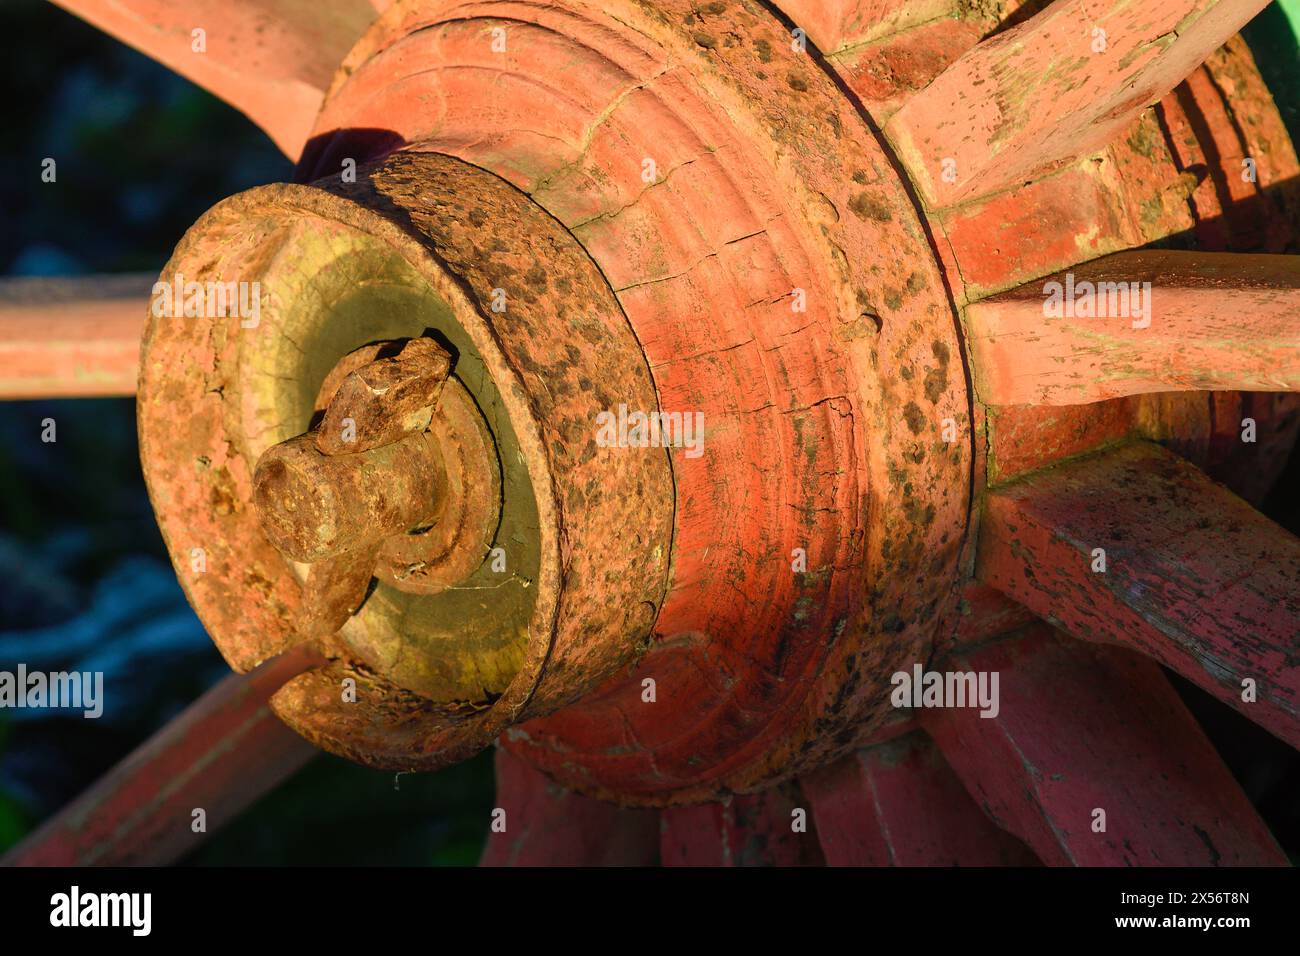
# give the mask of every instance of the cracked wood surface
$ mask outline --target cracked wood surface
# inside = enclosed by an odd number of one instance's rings
[[[930,209],[948,207],[1022,184],[1048,168],[1103,147],[1133,121],[1141,111],[1165,95],[1268,3],[1264,0],[1059,0],[1032,18],[981,43],[958,60],[894,114],[884,128]]]
[[[1001,590],[1076,638],[1133,647],[1177,672],[1293,746],[1300,746],[1300,540],[1254,510],[1251,506],[1173,453],[1146,442],[1135,442],[1035,473],[988,493],[983,517],[977,574],[981,580]],[[1105,549],[1105,572],[1092,571],[1095,548]],[[1258,700],[1243,701],[1245,679],[1253,680]]]
[[[951,574],[962,544],[970,483],[969,406],[951,302],[915,209],[885,153],[846,97],[806,54],[791,50],[789,32],[767,9],[753,2],[566,5],[494,0],[466,15],[452,3],[397,5],[353,49],[323,111],[301,177],[332,175],[341,159],[409,144],[456,155],[510,181],[574,231],[615,290],[649,362],[663,410],[704,413],[707,439],[698,458],[672,450],[676,500],[672,587],[659,618],[655,641],[639,670],[551,718],[525,725],[507,745],[580,791],[615,793],[623,800],[699,797],[772,779],[792,761],[815,762],[819,746],[844,750],[879,717],[885,656],[913,659],[957,603]],[[851,586],[856,574],[887,562],[897,571],[867,595]],[[500,17],[512,21],[505,56],[483,43],[485,27]],[[639,695],[646,676],[674,695],[674,707],[647,708]],[[807,554],[807,573],[790,573],[796,548]],[[955,422],[961,440],[943,442],[943,420]],[[880,247],[899,251],[887,261],[873,255]]]
[[[996,405],[1075,405],[1142,393],[1191,390],[1300,391],[1300,256],[1145,250],[1112,255],[1024,285],[1013,291],[969,305],[966,311],[977,393],[984,402]],[[1045,315],[1048,285],[1096,291],[1075,309],[1108,314]],[[1138,300],[1147,311],[1139,315]]]
[[[1037,624],[1022,636],[953,656],[944,663],[946,668],[1000,673],[1000,711],[995,718],[982,718],[978,709],[922,709],[920,719],[970,793],[996,823],[1019,837],[1048,865],[1188,866],[1287,865],[1287,858],[1170,683],[1155,664],[1123,649],[1077,644]]]

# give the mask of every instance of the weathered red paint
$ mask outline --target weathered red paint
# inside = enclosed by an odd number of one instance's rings
[[[1255,506],[1259,506],[1274,488],[1280,475],[1284,474],[1294,446],[1296,433],[1300,425],[1300,393],[1254,393],[1214,392],[1209,395],[1210,430],[1205,442],[1205,461],[1188,453],[1166,435],[1156,436],[1170,447],[1202,468],[1212,477]],[[1243,443],[1243,422],[1249,418],[1256,423],[1256,442]]]
[[[644,866],[658,863],[660,838],[659,812],[652,809],[625,809],[567,791],[505,749],[497,749],[495,757],[497,797],[493,824],[479,864],[483,866]]]
[[[959,364],[955,316],[911,201],[870,130],[834,83],[790,43],[789,32],[754,2],[728,4],[724,16],[691,3],[615,4],[607,10],[494,2],[478,6],[471,20],[450,3],[398,5],[382,17],[352,53],[318,121],[316,141],[303,160],[303,178],[334,174],[342,161],[414,141],[458,156],[509,179],[573,231],[608,279],[649,360],[661,407],[703,412],[709,435],[698,458],[672,451],[676,500],[672,585],[656,626],[656,641],[637,671],[514,737],[507,745],[574,787],[631,801],[702,798],[724,789],[749,790],[852,745],[882,715],[883,657],[913,659],[955,607],[954,572],[967,513],[970,477],[969,405]],[[483,38],[499,22],[508,22],[506,54],[494,54]],[[648,677],[671,706],[648,706],[641,698]],[[862,569],[889,565],[898,572],[861,586]],[[809,573],[791,573],[796,547],[807,553]],[[943,420],[957,422],[957,440],[942,441]],[[654,159],[659,178],[642,181],[645,159]],[[353,131],[391,130],[389,143]],[[751,457],[768,448],[762,468]]]
[[[1272,98],[1255,68],[1243,41],[1238,37],[1161,103],[1161,117],[1167,133],[1164,139],[1180,171],[1195,177],[1196,185],[1187,200],[1196,217],[1194,232],[1197,248],[1214,250],[1232,247],[1279,253],[1288,247],[1295,230],[1276,212],[1277,201],[1290,202],[1296,188],[1292,166],[1295,150],[1275,111],[1267,107]],[[1231,59],[1223,54],[1231,48]]]
[[[934,20],[943,19],[953,13],[952,0],[781,0],[777,4],[796,26],[802,29],[824,54],[833,54],[844,49],[895,35]]]
[[[737,795],[718,802],[664,809],[661,813],[661,861],[664,866],[789,866],[818,865],[824,862],[808,802],[794,785],[785,784],[751,795]]]
[[[1294,228],[1287,211],[1300,169],[1293,147],[1243,39],[1234,36],[1156,106],[1143,112],[1101,150],[1012,190],[939,211],[932,216],[950,245],[966,300],[974,301],[1096,257],[1173,238],[1195,235],[1198,250],[1280,252]],[[1241,160],[1249,155],[1254,163],[1254,182],[1250,182]],[[1226,219],[1220,195],[1233,199]]]
[[[968,790],[996,823],[1016,834],[1048,865],[1206,866],[1287,865],[1287,858],[1157,665],[1120,648],[1081,645],[1058,636],[1038,624],[1025,636],[956,655],[941,663],[944,670],[998,672],[1000,705],[997,717],[983,718],[977,708],[926,708],[920,712],[921,721]],[[1104,811],[1105,831],[1099,831],[1098,810]]]
[[[147,314],[149,290],[156,276],[139,274],[51,279],[13,278],[0,281],[0,399],[129,396],[135,394],[139,357],[139,343]]]
[[[987,478],[990,484],[998,484],[1062,460],[1138,434],[1142,398],[1133,397],[1086,405],[1046,406],[1025,405],[989,407],[987,422],[989,448]]]
[[[984,21],[938,18],[877,39],[850,46],[829,58],[833,67],[841,75],[876,123],[881,124],[940,73],[976,44],[988,26]]]
[[[1085,161],[1011,191],[1002,193],[935,214],[960,270],[965,297],[974,300],[1054,270],[1141,244],[1141,236],[1130,221],[1113,163]]]
[[[291,0],[51,0],[58,5],[153,58],[239,109],[263,130],[289,158],[298,158],[336,66],[375,15],[378,4],[365,0],[333,0],[327,5],[309,5]],[[197,50],[194,30],[204,30],[203,50]]]
[[[1256,505],[1282,475],[1300,423],[1300,396],[1292,393],[1162,392],[1082,405],[1041,406],[1025,405],[990,407],[987,420],[988,450],[987,478],[996,485],[1062,460],[1134,437],[1158,441]],[[1249,417],[1256,423],[1256,442],[1242,442],[1242,422]]]
[[[198,846],[214,831],[306,764],[317,752],[271,713],[267,700],[286,681],[318,661],[310,652],[300,651],[279,658],[250,673],[226,677],[92,786],[0,859],[0,865],[20,866],[123,865],[159,865],[171,863]],[[193,810],[205,810],[207,830],[195,832]]]
[[[1293,746],[1300,746],[1300,669],[1295,665],[1296,639],[1300,632],[1300,541],[1179,457],[1147,442],[1135,442],[1030,475],[987,494],[982,521],[978,576],[1078,639],[1122,644],[1140,650],[1194,682]],[[1255,684],[1257,701],[1243,701],[1247,679]],[[1099,559],[1094,549],[1104,549],[1105,572],[1093,571]]]
[[[1076,463],[1027,479],[1042,501],[999,487],[989,494],[980,581],[970,582],[966,511],[983,486],[1139,434],[1262,493],[1295,439],[1294,396],[1139,394],[1091,405],[983,406],[966,392],[961,365],[970,360],[985,401],[1004,402],[983,374],[1005,342],[981,323],[1014,295],[976,301],[1092,258],[1193,231],[1200,247],[1280,247],[1289,223],[1271,194],[1300,171],[1279,117],[1238,39],[1150,111],[1140,112],[1231,30],[1248,3],[1171,0],[1102,12],[1114,56],[1136,51],[1123,70],[1043,65],[1089,36],[1052,32],[1083,21],[1083,3],[1063,0],[1019,27],[1018,5],[868,0],[779,4],[828,56],[820,63],[792,49],[790,33],[755,2],[616,4],[485,2],[466,8],[447,0],[399,4],[368,31],[330,83],[321,78],[370,14],[354,2],[304,49],[290,3],[256,0],[222,8],[236,24],[271,24],[249,53],[215,43],[212,61],[188,62],[176,19],[213,8],[70,1],[247,110],[293,153],[326,86],[331,88],[298,174],[334,194],[342,161],[374,159],[403,146],[376,195],[364,172],[348,203],[265,192],[211,232],[223,254],[261,213],[353,226],[396,201],[399,231],[415,225],[438,256],[459,257],[456,282],[479,296],[551,242],[580,241],[581,275],[630,322],[665,409],[705,411],[710,435],[700,459],[673,451],[672,580],[646,657],[583,629],[583,641],[533,641],[528,675],[471,730],[344,655],[297,681],[276,699],[287,720],[327,747],[384,766],[432,766],[466,754],[517,718],[577,699],[600,674],[609,680],[560,712],[511,730],[505,747],[574,787],[633,803],[679,802],[762,787],[898,733],[911,718],[885,706],[890,669],[998,636],[1035,612],[1053,617],[1059,589],[1023,594],[994,572],[1070,575],[1077,554],[1050,537],[1025,552],[1011,521],[1059,518],[1052,475],[1076,476]],[[795,787],[664,812],[664,862],[723,863],[820,861],[817,838],[841,861],[1005,858],[1012,851],[919,736],[872,747]],[[497,761],[510,825],[484,856],[493,862],[646,862],[652,813],[628,814],[560,789],[503,751]],[[345,621],[356,609],[363,567],[335,607],[267,568],[265,541],[245,527],[245,551],[216,551],[224,574],[258,599],[215,601],[218,641],[240,668]],[[163,498],[203,535],[220,537],[249,499],[247,467],[212,423],[235,416],[228,333],[217,329],[182,358],[198,442],[176,460],[213,470]],[[1193,817],[1225,810],[1206,858],[1184,832],[1162,833],[1154,779],[1129,773],[1115,789],[1149,812],[1135,850],[1103,858],[1214,860],[1220,838],[1234,842],[1233,861],[1270,859],[1271,846],[1192,727],[1186,766],[1207,772],[1208,790],[1189,799]],[[432,188],[419,151],[452,153],[524,190],[523,208],[547,224],[506,230],[508,270],[485,265],[502,252],[463,189]],[[1001,768],[989,810],[1055,863],[1087,855],[1067,820],[1064,836],[1040,826],[1074,807],[1017,764]],[[505,363],[529,371],[530,403],[592,390],[553,341],[520,344]],[[962,776],[974,790],[985,786],[968,761],[1008,751],[998,732],[1055,761],[1054,743],[1033,738],[1036,696],[1024,713],[976,724]],[[1084,694],[1109,675],[1169,703],[1155,667],[1078,649]],[[1284,342],[1260,363],[1231,356],[1207,380],[1173,377],[1179,388],[1259,386],[1277,367],[1292,375]],[[1142,559],[1179,557],[1140,582],[1189,591],[1216,570],[1154,534]],[[1110,748],[1087,741],[1067,775],[1085,791],[1119,754],[1134,760],[1152,741],[1130,737]],[[1119,361],[1123,395],[1171,381],[1168,367],[1144,379],[1133,370],[1186,348],[1187,335]],[[951,195],[912,137],[939,131],[961,151]],[[1286,694],[1294,693],[1273,632],[1232,664],[1262,663]],[[1049,726],[1111,729],[1118,708],[1051,712]],[[1059,376],[1039,350],[1055,348],[1026,323],[1015,358]],[[1185,663],[1148,615],[1134,633],[1159,659]],[[532,460],[583,448],[576,427],[550,430]],[[1277,620],[1294,623],[1285,574],[1262,577]],[[1203,629],[1182,601],[1179,633],[1224,648],[1233,632]],[[280,46],[285,55],[258,76],[231,77],[232,67]],[[1235,423],[1255,409],[1268,432],[1243,454]],[[1231,527],[1206,547],[1240,546],[1236,572],[1254,575],[1249,545]],[[984,102],[946,96],[947,85],[989,73]],[[825,833],[793,831],[789,813],[816,803]],[[900,156],[931,210],[923,221],[898,176]],[[972,355],[960,354],[953,306],[968,304]],[[359,677],[366,706],[338,706],[341,677]],[[1065,525],[1086,531],[1101,522],[1076,500]],[[155,439],[175,413],[160,402],[146,412]],[[1155,726],[1183,734],[1192,721],[1165,708]],[[875,142],[873,121],[888,120],[898,157]],[[1245,186],[1235,168],[1246,155],[1258,160],[1259,182]],[[1174,10],[1209,11],[1155,38]],[[1227,512],[1258,532],[1261,520],[1238,502]],[[524,325],[557,323],[560,310],[526,315]],[[959,426],[958,441],[934,440],[943,420]],[[1088,594],[1066,608],[1088,627]],[[794,548],[807,551],[809,572],[791,573]],[[1250,589],[1224,581],[1219,605]],[[506,28],[505,49],[491,48],[495,27]],[[576,480],[556,502],[583,497]],[[462,219],[487,237],[467,240]]]
[[[1075,405],[1128,395],[1173,390],[1300,391],[1300,257],[1150,250],[1117,253],[970,305],[965,312],[978,396],[989,404]]]
[[[973,580],[967,584],[963,591],[958,624],[949,642],[938,644],[936,650],[941,653],[954,645],[977,643],[1002,636],[1036,620],[1036,616],[1023,605],[994,588]]]
[[[931,741],[919,730],[857,752],[800,780],[800,786],[811,806],[822,851],[829,866],[1033,866],[1039,862],[1023,844],[998,828],[972,799]]]
[[[885,128],[929,208],[937,209],[991,194],[1034,178],[1045,170],[1104,146],[1133,121],[1140,111],[1164,96],[1265,5],[1268,0],[1152,0],[1139,4],[1116,4],[1100,11],[1086,0],[1057,0],[1036,16],[982,43],[955,63],[892,116]]]

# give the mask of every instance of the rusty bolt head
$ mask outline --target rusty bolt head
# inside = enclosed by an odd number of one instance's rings
[[[384,540],[429,522],[439,512],[447,485],[442,458],[432,438],[425,434],[452,363],[449,353],[430,339],[410,339],[395,356],[375,359],[348,371],[331,398],[318,428],[269,448],[258,461],[254,476],[254,501],[267,536],[280,552],[293,560],[312,563],[297,624],[303,636],[318,637],[338,631],[363,603]]]
[[[323,454],[312,432],[273,446],[259,459],[254,476],[254,501],[267,536],[280,552],[295,561],[312,562],[373,545],[392,535],[403,533],[430,520],[437,511],[442,468],[436,448],[419,433],[396,442],[353,455]]]
[[[417,338],[407,342],[396,356],[378,359],[351,372],[339,386],[315,435],[316,446],[325,454],[338,455],[361,452],[393,443],[408,434],[421,431],[427,427],[451,366],[451,355],[430,338]]]
[[[348,373],[331,399],[319,427],[268,449],[259,459],[254,476],[254,501],[271,544],[294,561],[313,562],[345,553],[375,550],[384,539],[410,530],[430,520],[437,512],[443,480],[441,458],[432,442],[422,437],[451,366],[451,355],[431,339],[410,339],[396,356],[376,359]]]

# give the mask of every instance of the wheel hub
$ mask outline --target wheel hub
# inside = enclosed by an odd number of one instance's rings
[[[198,280],[258,283],[267,296],[256,327],[233,315],[154,318],[148,332],[140,408],[146,474],[165,536],[179,557],[200,549],[203,563],[178,562],[182,583],[231,665],[244,670],[307,639],[317,639],[329,663],[285,686],[272,702],[279,716],[318,744],[375,765],[403,769],[437,766],[479,749],[529,707],[549,708],[638,656],[663,599],[669,549],[671,488],[666,452],[631,455],[617,448],[565,451],[590,438],[588,423],[608,406],[654,407],[648,371],[617,303],[578,246],[508,184],[447,157],[407,152],[366,173],[367,203],[316,187],[265,187],[223,202],[194,227],[168,268]],[[513,296],[508,314],[492,312],[495,270],[539,277],[534,293]],[[173,422],[178,401],[196,409],[184,441],[177,441]],[[416,190],[445,196],[437,222],[426,220]],[[483,234],[482,216],[519,231]],[[584,661],[580,677],[564,674],[571,657]]]
[[[442,1],[395,4],[361,38],[337,74],[297,172],[301,186],[258,189],[216,207],[183,242],[169,270],[261,280],[267,292],[262,325],[249,331],[231,317],[183,333],[155,320],[147,337],[140,426],[151,489],[183,577],[191,538],[213,541],[212,571],[186,581],[194,602],[232,665],[243,670],[310,636],[323,644],[331,663],[288,684],[272,703],[287,722],[323,747],[380,767],[431,768],[462,758],[507,730],[504,745],[571,788],[629,803],[688,802],[760,787],[821,765],[871,738],[890,717],[890,675],[924,661],[956,628],[962,582],[974,563],[967,534],[984,429],[969,383],[958,315],[957,229],[928,218],[889,148],[839,85],[758,3],[727,3],[725,22],[687,2],[524,5],[488,0],[470,15]],[[377,476],[355,488],[356,469],[303,486],[329,488],[342,537],[330,549],[273,548],[254,508],[256,465],[319,442],[302,436],[365,415],[333,396],[350,377],[380,361],[385,341],[442,343],[453,361],[438,401],[388,411]],[[705,422],[698,447],[597,437],[601,419],[623,409]],[[163,447],[166,413],[180,399],[200,408],[195,447]],[[259,508],[276,541],[302,533],[302,511],[280,532],[284,506]],[[367,703],[341,704],[339,683],[351,678]],[[975,206],[944,211],[953,221],[982,214]]]
[[[173,268],[258,260],[270,297],[254,348],[227,343],[251,369],[230,396],[244,411],[240,474],[275,444],[306,432],[321,384],[337,361],[365,344],[441,332],[459,352],[453,373],[480,406],[502,462],[502,520],[492,547],[505,546],[509,575],[480,570],[434,595],[405,593],[422,562],[391,553],[419,536],[390,535],[382,551],[378,586],[329,643],[339,659],[285,687],[273,704],[290,724],[324,747],[382,767],[431,768],[465,756],[513,724],[507,744],[570,785],[627,802],[679,801],[757,787],[843,752],[889,717],[888,675],[923,656],[954,614],[971,483],[970,407],[952,302],[904,180],[840,89],[801,54],[766,10],[745,3],[728,12],[734,39],[710,45],[688,4],[620,8],[617,18],[582,5],[527,9],[492,3],[468,21],[430,3],[397,5],[379,18],[342,67],[298,174],[314,185],[253,192],[216,208],[182,244]],[[297,566],[274,626],[227,611],[247,602],[247,589],[230,571],[218,596],[191,582],[195,602],[232,665],[246,667],[299,640],[304,569]],[[595,441],[600,419],[623,408],[705,423],[698,448],[619,438],[611,449]],[[281,589],[283,562],[251,519],[220,534],[259,554],[259,577]],[[375,676],[400,688],[372,711],[339,703],[339,680]],[[587,652],[566,656],[535,632],[548,615],[573,615]],[[251,220],[289,244],[234,255],[222,247]],[[176,370],[160,365],[155,330],[142,393],[146,406],[168,390]],[[535,465],[582,472],[562,494]],[[353,606],[364,570],[352,570],[334,609]],[[537,407],[564,407],[548,442]],[[571,539],[579,514],[592,528],[585,555]],[[319,208],[309,226],[278,208],[286,204]],[[632,484],[612,486],[601,464],[618,461]],[[495,53],[483,38],[505,23],[506,50]],[[518,348],[496,365],[490,355],[504,337]],[[598,329],[572,323],[594,310],[606,315]],[[159,452],[145,411],[146,459]],[[465,521],[434,521],[428,533],[464,528]],[[596,519],[597,499],[623,520]],[[580,697],[580,706],[528,723]]]

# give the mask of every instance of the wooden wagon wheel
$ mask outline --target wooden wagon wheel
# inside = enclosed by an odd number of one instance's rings
[[[965,4],[935,0],[335,2],[327,15],[286,0],[60,0],[60,4],[243,109],[298,163],[297,184],[261,187],[218,204],[187,233],[159,281],[178,301],[150,307],[138,381],[142,459],[160,524],[187,595],[236,672],[8,857],[9,863],[164,861],[192,845],[191,807],[219,822],[295,770],[316,745],[379,768],[433,770],[498,741],[498,820],[484,862],[1284,864],[1285,856],[1159,668],[1170,667],[1292,746],[1300,745],[1300,541],[1252,509],[1279,473],[1300,429],[1300,266],[1283,252],[1297,228],[1296,153],[1238,31],[1265,0]],[[132,364],[91,340],[62,353],[49,341],[8,346],[9,394],[85,395],[83,363],[102,360],[96,393],[135,391]],[[999,689],[979,706],[931,706],[931,675]],[[107,304],[86,302],[84,318],[119,342],[132,330]],[[223,306],[185,308],[187,282],[233,290]],[[653,434],[636,413],[667,415]]]

